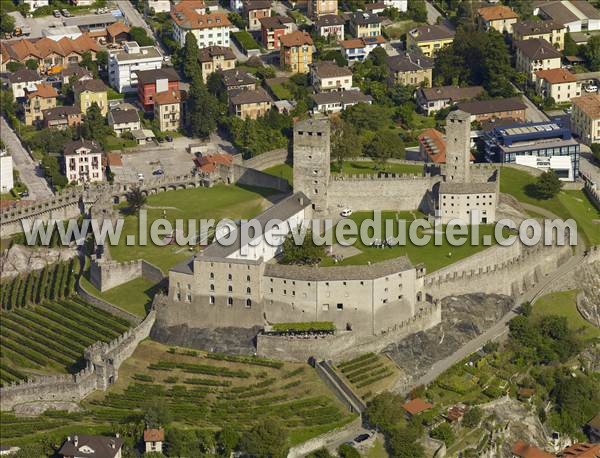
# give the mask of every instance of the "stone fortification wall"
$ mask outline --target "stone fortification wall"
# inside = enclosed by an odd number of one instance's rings
[[[287,149],[278,149],[270,151],[264,153],[245,160],[242,160],[241,163],[244,167],[262,171],[266,169],[286,162],[289,158],[289,154]]]
[[[75,374],[38,377],[34,380],[11,384],[0,388],[0,410],[10,410],[20,404],[42,402],[78,402],[97,389],[105,389],[117,380],[118,374],[118,369],[124,360],[130,356],[141,341],[148,337],[155,320],[155,312],[153,309],[138,326],[127,331],[116,339],[108,343],[98,343],[85,350],[84,357],[87,363],[86,368]]]
[[[229,179],[225,182],[230,183],[235,183],[239,185],[274,189],[280,192],[288,192],[292,190],[287,180],[277,176],[271,175],[255,169],[246,167],[241,165],[234,164],[225,170]]]
[[[165,276],[159,268],[148,262],[141,259],[123,262],[119,262],[111,260],[99,259],[92,255],[90,267],[90,281],[97,289],[103,292],[138,278],[142,277],[155,283],[161,282]]]

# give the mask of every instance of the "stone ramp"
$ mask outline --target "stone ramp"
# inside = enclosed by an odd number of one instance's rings
[[[323,360],[315,364],[316,371],[330,389],[331,388],[340,401],[346,405],[351,412],[356,412],[362,415],[367,406],[338,375],[333,368],[331,361]]]

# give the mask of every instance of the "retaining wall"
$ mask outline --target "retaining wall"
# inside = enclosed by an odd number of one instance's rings
[[[286,149],[275,149],[242,161],[240,164],[247,168],[251,168],[256,170],[261,171],[274,166],[279,165],[287,161],[289,157],[288,150]]]
[[[141,318],[115,306],[104,300],[97,297],[89,292],[81,285],[80,280],[76,284],[76,290],[79,295],[87,302],[109,313],[127,320],[131,323],[135,325],[139,324],[141,322]]]
[[[312,452],[321,448],[328,446],[328,445],[337,443],[347,438],[348,432],[350,430],[358,430],[361,426],[362,423],[360,415],[356,419],[344,426],[333,430],[290,448],[288,452],[287,458],[298,458],[303,457]]]
[[[98,259],[93,256],[91,260],[90,269],[90,281],[101,293],[135,279],[142,277],[154,283],[160,283],[165,277],[163,273],[159,268],[148,262],[142,259],[122,262]]]

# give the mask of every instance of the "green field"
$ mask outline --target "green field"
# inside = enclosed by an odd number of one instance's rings
[[[600,223],[595,223],[594,220],[600,221],[600,212],[596,209],[583,191],[572,190],[562,191],[555,197],[545,200],[535,198],[532,194],[532,189],[536,178],[524,171],[508,167],[502,167],[501,171],[500,188],[501,192],[509,194],[523,202],[541,207],[553,213],[563,219],[573,218],[576,222],[580,233],[591,245],[600,245]]]
[[[42,374],[50,372],[66,372],[77,370],[85,348],[97,341],[110,341],[129,329],[129,323],[92,306],[75,297],[71,298],[45,302],[40,305],[18,308],[8,311],[3,309],[0,315],[0,342],[2,349],[0,360],[0,380],[4,383],[25,378],[29,375]]]
[[[239,431],[246,431],[257,421],[268,416],[279,418],[288,431],[291,445],[299,443],[347,423],[355,418],[339,402],[320,379],[314,369],[305,364],[283,363],[255,358],[238,358],[234,361],[227,361],[214,354],[210,358],[203,352],[180,349],[172,349],[147,339],[139,345],[132,357],[125,361],[119,370],[119,380],[106,392],[96,392],[82,403],[83,412],[75,414],[53,413],[32,419],[15,418],[12,414],[3,414],[1,418],[0,438],[3,442],[18,445],[43,439],[59,443],[69,434],[88,432],[110,432],[116,423],[136,423],[142,420],[145,408],[160,403],[168,409],[173,424],[180,428],[216,431],[227,425]]]
[[[556,315],[565,317],[570,328],[579,331],[579,335],[585,339],[596,339],[600,338],[600,329],[591,324],[583,318],[577,309],[576,302],[577,290],[572,290],[568,291],[562,291],[548,294],[541,297],[533,304],[533,317],[541,317],[549,315]]]
[[[396,246],[385,248],[379,248],[365,245],[359,238],[353,246],[362,252],[346,258],[335,263],[332,257],[327,257],[321,262],[321,266],[326,267],[337,265],[362,265],[379,262],[407,255],[413,264],[424,263],[428,272],[432,272],[485,249],[484,244],[473,245],[469,244],[471,228],[466,243],[461,246],[451,246],[446,238],[442,236],[442,242],[438,247],[434,243],[434,236],[431,232],[431,242],[424,246],[417,246],[410,241],[408,235],[410,222],[418,218],[425,217],[422,213],[416,211],[412,212],[382,212],[382,229],[385,230],[385,221],[390,220],[394,221],[398,218],[407,221],[406,228],[406,244],[402,246]],[[372,212],[356,212],[350,217],[360,227],[361,222],[368,218],[372,218]],[[479,226],[479,240],[482,241],[484,235],[492,235],[494,231],[494,225]],[[394,236],[399,232],[394,226]]]
[[[287,164],[282,164],[271,167],[264,170],[264,174],[265,173],[282,178],[287,180],[290,185],[293,185],[293,169],[292,165],[285,163]]]
[[[106,301],[113,305],[140,317],[146,316],[147,311],[156,292],[157,286],[149,280],[142,278],[135,279],[104,292],[101,292],[93,286],[85,274],[80,278],[80,282],[88,293]]]
[[[200,219],[214,219],[218,222],[221,218],[229,218],[233,220],[254,217],[270,204],[263,197],[269,195],[272,191],[255,188],[245,188],[238,186],[217,185],[211,188],[199,188],[171,191],[149,196],[145,207],[148,217],[148,229],[154,220],[162,218],[169,220],[174,227],[176,219],[184,219],[184,231],[187,235],[187,219],[198,219],[198,230]],[[195,247],[174,245],[160,246],[153,244],[148,236],[148,244],[144,246],[137,245],[131,246],[126,245],[127,235],[133,235],[137,239],[139,234],[138,217],[134,215],[125,215],[123,230],[118,245],[109,247],[113,260],[122,261],[134,260],[142,258],[158,267],[165,273],[174,265],[188,258],[196,251]]]

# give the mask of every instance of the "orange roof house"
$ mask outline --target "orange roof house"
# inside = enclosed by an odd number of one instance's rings
[[[512,452],[513,456],[520,458],[555,458],[555,456],[540,449],[536,447],[526,443],[523,441],[519,440],[512,446]]]
[[[25,96],[29,99],[36,97],[47,98],[54,98],[58,97],[58,93],[52,85],[44,83],[36,84],[36,90],[32,92],[28,92]]]
[[[222,165],[228,167],[232,165],[233,160],[231,155],[227,154],[212,154],[195,158],[194,161],[198,169],[203,172],[208,173],[213,173],[218,170],[218,166]]]
[[[556,69],[539,70],[536,72],[536,76],[541,79],[544,79],[550,83],[553,84],[576,82],[577,80],[574,74],[564,68],[554,68]]]
[[[505,19],[518,19],[518,14],[509,7],[504,5],[496,5],[498,6],[482,7],[477,10],[479,16],[488,21],[500,20]]]
[[[153,442],[164,441],[165,433],[164,434],[164,429],[160,428],[162,429],[145,429],[144,432],[143,436],[144,438],[144,442]]]
[[[428,410],[434,406],[432,404],[420,398],[415,398],[403,404],[402,407],[410,416],[413,416]]]

